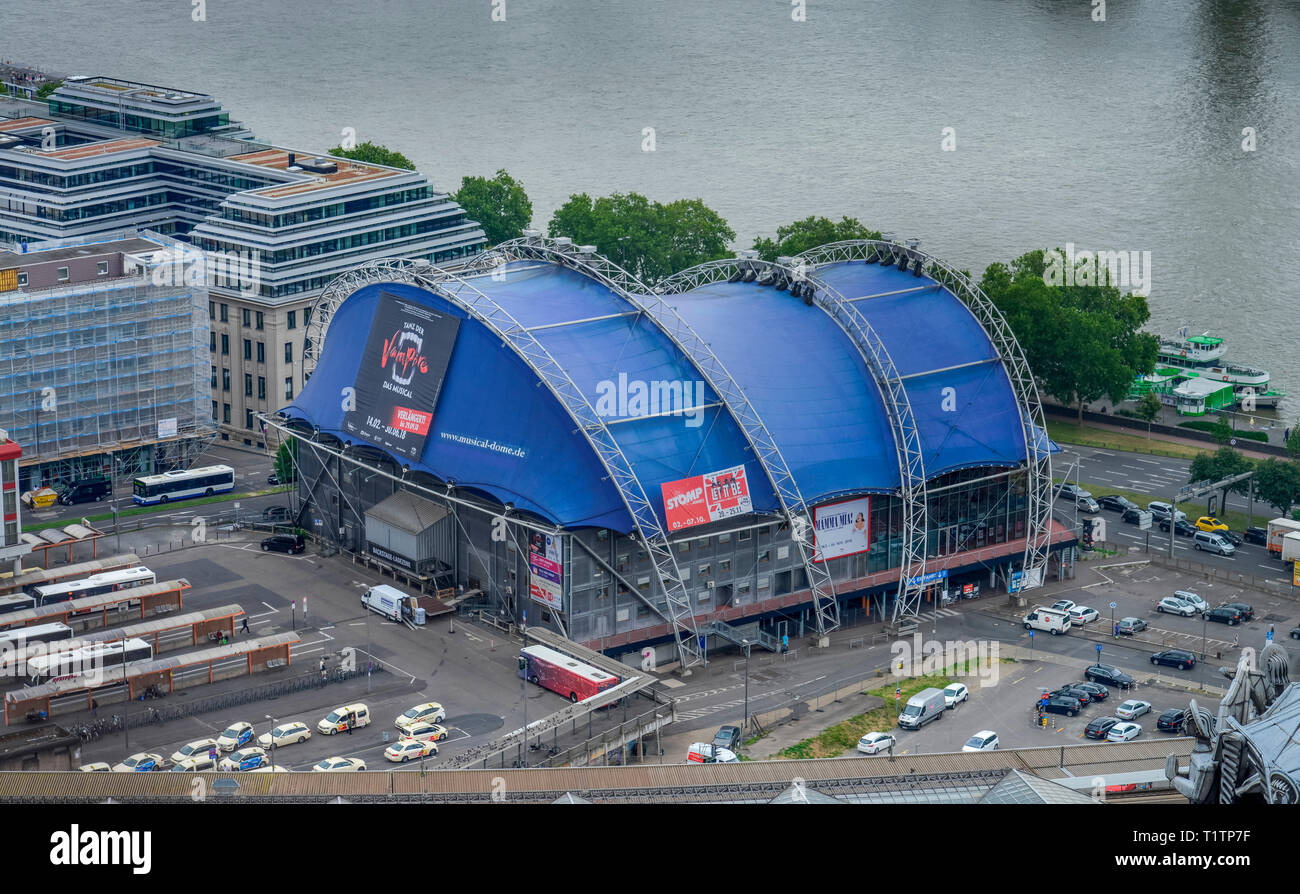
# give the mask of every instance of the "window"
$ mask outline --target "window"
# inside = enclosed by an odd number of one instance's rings
[[[246,308],[241,310],[242,316],[242,325],[245,327],[251,327],[251,311]]]
[[[296,328],[296,311],[291,310],[287,312],[287,327],[290,331]]]
[[[215,423],[218,419],[218,402],[213,400],[212,405],[212,418]]]
[[[292,399],[293,395],[293,377],[286,377],[284,381],[284,389],[285,399]]]
[[[258,384],[258,400],[266,400],[266,381],[265,377],[259,376],[257,380]]]
[[[292,363],[292,343],[285,343],[284,348],[284,358],[286,363]]]
[[[231,391],[231,373],[229,369],[222,369],[222,391]]]
[[[107,261],[97,262],[97,275],[102,276],[107,275],[109,271],[109,265]]]
[[[212,320],[216,318],[215,302],[209,300],[209,319]]]
[[[246,409],[245,414],[246,415],[245,422],[245,428],[250,430],[254,429],[253,411]]]
[[[304,328],[309,327],[312,313],[312,308],[308,307],[303,309],[303,324]]]
[[[252,344],[250,340],[244,338],[243,343],[243,354],[244,360],[252,360]]]
[[[257,344],[257,363],[265,363],[265,343],[260,341]]]
[[[724,577],[729,577],[731,570],[731,559],[722,559],[720,562],[720,575]]]
[[[699,579],[706,581],[711,578],[712,570],[710,562],[698,566]]]
[[[739,532],[738,535],[738,540],[742,542],[750,540],[752,536],[752,530],[747,529]]]
[[[264,316],[263,312],[256,312],[255,316],[256,320],[256,330],[264,330]]]
[[[210,332],[210,352],[215,353],[216,349],[216,332]]]
[[[223,423],[229,424],[231,420],[231,407],[228,403],[223,405]]]
[[[245,391],[245,395],[251,397],[253,392],[252,375],[250,374],[245,374],[244,377]]]
[[[17,286],[20,287],[26,286],[28,283],[28,272],[19,272],[17,275]]]
[[[211,368],[211,387],[216,390],[217,384],[217,367],[213,366]]]
[[[224,355],[229,355],[229,335],[224,333],[221,336],[221,353]]]
[[[65,266],[57,268],[57,277],[59,282],[67,282],[69,279],[69,268]]]
[[[223,302],[220,306],[220,321],[224,323],[228,321],[228,305]]]

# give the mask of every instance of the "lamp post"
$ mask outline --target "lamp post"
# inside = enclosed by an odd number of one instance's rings
[[[1118,604],[1113,601],[1109,603],[1110,611],[1111,629],[1113,638],[1118,638],[1118,633],[1116,629],[1114,618],[1114,611]]]
[[[744,700],[744,735],[748,735],[749,729],[748,685],[748,673],[751,643],[747,639],[743,639],[742,644],[745,649],[745,677]]]
[[[275,762],[274,757],[276,744],[275,737],[276,719],[269,715],[265,715],[265,719],[271,722],[271,726],[268,734],[270,745],[270,755],[271,771],[275,772]]]
[[[1208,614],[1202,611],[1202,635],[1201,664],[1200,678],[1201,684],[1203,687],[1204,675],[1204,664],[1206,657],[1206,629]]]

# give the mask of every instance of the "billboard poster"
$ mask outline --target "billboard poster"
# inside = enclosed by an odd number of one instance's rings
[[[673,531],[752,512],[753,508],[744,464],[734,467],[662,484],[661,489],[668,530]]]
[[[386,292],[381,294],[371,325],[355,381],[351,407],[344,417],[343,424],[346,431],[394,454],[414,460],[420,457],[433,420],[434,411],[461,321],[458,317],[440,313],[420,304],[402,299]]]
[[[863,497],[817,507],[814,511],[814,540],[818,562],[867,551],[870,544],[870,497]]]
[[[561,540],[559,536],[534,531],[530,533],[529,552],[530,583],[529,587],[531,598],[545,604],[558,611],[562,609],[563,575]]]

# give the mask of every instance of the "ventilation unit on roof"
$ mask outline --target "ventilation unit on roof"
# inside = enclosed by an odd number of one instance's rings
[[[336,162],[320,158],[312,158],[300,160],[296,163],[301,169],[320,174],[325,174],[334,173],[338,170],[338,166]]]

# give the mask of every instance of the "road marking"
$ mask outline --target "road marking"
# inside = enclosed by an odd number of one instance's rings
[[[476,642],[482,642],[481,638],[471,633],[466,630],[462,629],[462,633],[469,639]]]
[[[291,655],[304,655],[316,652],[320,652],[324,651],[323,647],[317,647],[319,648],[300,650],[291,650]]]
[[[323,631],[331,629],[335,629],[335,625],[327,625],[329,626],[324,626],[319,628],[319,630]]]
[[[1132,457],[1135,461],[1150,464],[1159,465],[1164,460],[1156,460],[1144,459],[1136,457]]]
[[[1138,471],[1146,471],[1141,468],[1142,467],[1125,464],[1120,464],[1125,468],[1132,469]]]
[[[414,683],[416,676],[398,667],[390,662],[385,662],[368,652],[356,647],[355,651],[366,655],[377,662],[385,665],[410,677],[410,681]]]
[[[1099,450],[1095,450],[1092,455],[1097,456],[1114,457],[1116,454],[1106,452]]]
[[[1022,681],[1022,680],[1026,678],[1022,676],[1022,677],[1015,680],[1011,681],[1010,685],[1014,685]]]
[[[348,625],[351,626],[359,626],[363,625],[367,623],[366,621],[362,621],[360,622],[352,622]]]

